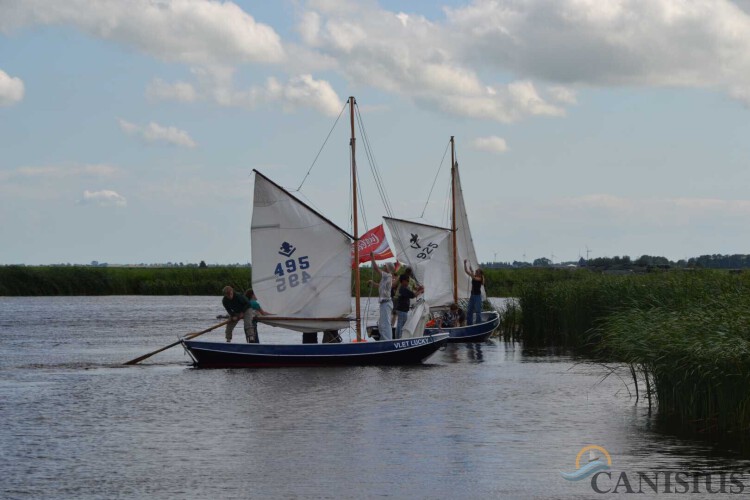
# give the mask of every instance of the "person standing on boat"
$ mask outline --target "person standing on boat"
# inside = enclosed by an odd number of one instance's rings
[[[391,313],[393,308],[393,304],[391,295],[394,267],[392,263],[386,263],[384,266],[385,270],[381,270],[378,266],[375,257],[374,252],[370,253],[373,270],[373,276],[376,273],[380,275],[379,288],[379,313],[378,328],[380,335],[380,340],[390,340],[392,336],[391,327]]]
[[[230,319],[226,326],[225,333],[226,341],[231,343],[232,337],[232,333],[239,320],[243,319],[246,338],[252,330],[253,326],[252,324],[253,314],[249,311],[251,308],[250,302],[244,295],[235,293],[234,289],[230,286],[225,286],[223,289],[224,296],[222,300],[222,304],[230,316]]]
[[[252,321],[252,327],[249,331],[245,329],[247,343],[259,343],[258,326],[258,315],[268,315],[261,307],[253,290],[249,289],[245,291],[245,297],[249,300],[250,307],[245,314],[250,314]]]
[[[479,267],[474,271],[466,259],[464,261],[464,269],[467,275],[471,276],[471,292],[468,304],[467,319],[467,325],[472,325],[476,323],[481,323],[482,298],[481,293],[481,288],[484,284],[484,279],[483,272]]]
[[[402,274],[400,277],[400,286],[396,302],[396,308],[398,317],[395,338],[396,340],[401,338],[403,328],[407,320],[410,307],[410,299],[415,298],[423,292],[423,287],[418,287],[416,293],[409,288],[409,276]]]

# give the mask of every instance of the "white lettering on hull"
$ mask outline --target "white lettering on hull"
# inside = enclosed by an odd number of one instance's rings
[[[431,341],[427,338],[418,338],[416,339],[412,339],[394,343],[394,345],[397,349],[408,347],[412,347],[427,344]]]

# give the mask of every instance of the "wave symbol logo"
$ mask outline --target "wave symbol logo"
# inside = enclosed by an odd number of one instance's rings
[[[576,458],[576,471],[569,473],[561,472],[561,476],[565,479],[571,481],[578,481],[588,477],[597,472],[604,470],[609,469],[612,464],[611,456],[605,448],[597,445],[590,445],[582,448],[579,452]],[[590,460],[581,467],[581,457],[588,451]]]

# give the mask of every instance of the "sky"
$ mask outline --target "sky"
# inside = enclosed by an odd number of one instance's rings
[[[366,227],[376,226],[386,212],[371,170],[380,174],[394,216],[444,226],[449,179],[448,139],[454,135],[467,209],[479,260],[509,262],[547,257],[556,262],[597,257],[659,255],[675,260],[707,254],[750,253],[750,167],[750,0],[489,0],[443,2],[339,0],[265,2],[189,0],[0,0],[0,264],[112,263],[123,264],[175,262],[221,264],[249,262],[253,168],[296,193],[344,229],[350,229],[348,109],[338,118],[349,96],[354,96],[374,161],[369,163],[361,136],[356,149]]]

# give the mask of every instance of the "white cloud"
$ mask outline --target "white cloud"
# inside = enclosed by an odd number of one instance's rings
[[[129,135],[136,135],[142,138],[148,142],[164,142],[180,146],[191,148],[196,147],[196,144],[186,131],[170,126],[165,127],[154,122],[150,122],[147,126],[140,126],[122,119],[117,119],[122,131]]]
[[[50,2],[46,0],[5,0],[0,7],[0,31],[7,33],[32,25],[71,25],[92,36],[133,46],[144,52],[164,60],[200,64],[259,62],[280,62],[285,56],[279,35],[270,26],[258,22],[234,3],[203,0],[128,0],[67,0],[63,2]]]
[[[19,102],[24,98],[25,89],[23,81],[17,77],[12,77],[0,69],[0,106],[8,106]]]
[[[6,0],[0,4],[0,31],[7,33],[33,25],[70,25],[92,36],[125,44],[164,60],[196,65],[198,83],[153,81],[146,90],[149,97],[189,102],[204,98],[223,104],[253,108],[264,103],[279,103],[286,110],[307,106],[332,115],[335,92],[329,82],[315,77],[314,71],[333,70],[356,86],[366,86],[403,96],[421,105],[460,116],[511,123],[532,116],[565,116],[567,106],[575,105],[577,89],[601,86],[673,86],[716,89],[750,105],[750,18],[746,4],[722,0],[476,0],[464,6],[444,8],[445,18],[437,21],[418,14],[384,10],[375,2],[311,1],[300,9],[297,30],[301,46],[282,41],[278,33],[233,3],[204,0],[69,0],[61,3],[42,0]],[[237,90],[230,85],[234,69],[245,63],[271,63],[294,78],[276,76],[263,84]],[[201,85],[200,71],[229,73],[222,84]],[[313,99],[309,104],[301,96]]]
[[[302,41],[323,54],[337,59],[337,70],[353,82],[406,96],[423,105],[457,115],[509,122],[532,116],[564,116],[566,107],[576,104],[576,88],[611,86],[640,86],[706,88],[719,90],[750,105],[750,16],[746,4],[741,7],[727,0],[612,0],[475,0],[467,5],[444,9],[446,19],[435,21],[420,15],[383,10],[374,3],[359,4],[355,10],[340,2],[328,1],[311,2],[300,16],[298,30]]]
[[[311,107],[329,116],[336,116],[340,111],[343,104],[329,82],[322,80],[316,80],[309,74],[291,78],[285,85],[273,79],[269,79],[266,86],[268,100],[280,102],[285,110],[289,111],[302,107]]]
[[[121,172],[117,167],[105,164],[73,164],[71,165],[62,165],[27,167],[22,167],[4,172],[0,172],[0,180],[4,180],[18,178],[58,179],[80,177],[111,177]]]
[[[366,85],[405,96],[430,108],[437,108],[454,115],[508,122],[535,115],[562,116],[565,112],[564,108],[550,103],[538,91],[533,82],[525,80],[508,83],[485,83],[479,75],[482,65],[478,64],[473,67],[463,62],[468,59],[454,48],[463,36],[470,37],[471,33],[455,33],[448,30],[446,25],[433,22],[421,16],[386,11],[369,4],[356,10],[345,8],[338,4],[319,2],[314,8],[302,14],[299,29],[302,39],[321,52],[335,58],[339,63],[337,70],[357,84]]]
[[[750,17],[733,3],[725,0],[703,0],[699,1],[647,0],[596,1],[592,0],[546,0],[502,1],[478,0],[467,6],[446,9],[449,30],[458,33],[456,51],[468,59],[469,63],[549,82],[595,86],[623,85],[703,87],[719,88],[747,101],[750,87]]]
[[[576,94],[574,90],[561,86],[553,86],[549,88],[548,87],[547,91],[551,99],[559,103],[564,104],[577,104],[577,99]]]
[[[148,86],[146,90],[146,94],[149,98],[161,100],[175,100],[183,102],[195,102],[198,98],[198,93],[192,84],[184,82],[177,82],[170,84],[156,77]]]
[[[490,136],[488,137],[477,138],[472,141],[472,144],[475,148],[480,150],[498,153],[505,153],[508,149],[505,139],[495,136]]]
[[[289,78],[286,82],[282,82],[273,77],[267,79],[265,85],[259,85],[240,90],[234,88],[233,75],[235,71],[231,68],[215,68],[194,69],[194,74],[198,76],[205,93],[211,96],[219,105],[243,107],[247,109],[254,109],[262,105],[278,105],[285,111],[291,111],[301,108],[310,108],[330,116],[336,116],[341,110],[343,102],[333,89],[330,83],[324,80],[316,80],[309,73]]]
[[[95,205],[103,207],[115,206],[118,207],[124,207],[128,204],[126,198],[114,191],[110,190],[91,191],[85,190],[83,194],[83,198],[77,203],[84,205]]]

